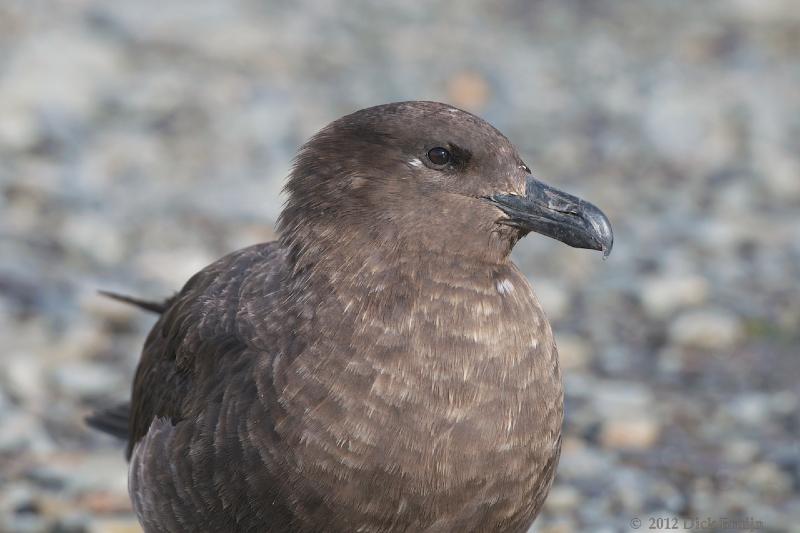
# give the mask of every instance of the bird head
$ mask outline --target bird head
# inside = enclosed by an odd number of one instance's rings
[[[290,240],[329,239],[334,243],[350,235],[362,235],[381,246],[504,260],[519,239],[532,231],[576,247],[599,250],[608,256],[614,240],[609,220],[596,206],[536,179],[508,139],[484,120],[452,106],[433,102],[403,102],[368,108],[343,117],[320,131],[300,150],[286,188],[288,200],[280,221],[280,229]]]

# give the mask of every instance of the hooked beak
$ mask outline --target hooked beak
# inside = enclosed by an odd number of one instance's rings
[[[490,202],[506,214],[508,218],[500,219],[499,223],[519,228],[527,232],[533,231],[561,241],[570,246],[603,251],[604,258],[610,254],[613,244],[613,234],[609,220],[601,210],[592,204],[546,184],[529,175],[526,179],[526,196],[503,194],[484,197]]]

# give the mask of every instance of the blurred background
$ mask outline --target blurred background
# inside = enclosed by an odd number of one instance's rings
[[[93,408],[126,398],[143,339],[155,318],[97,296],[100,287],[152,298],[169,295],[196,271],[228,251],[274,238],[273,225],[281,207],[281,187],[296,148],[327,122],[360,108],[396,100],[430,99],[448,102],[480,114],[509,136],[537,176],[601,205],[614,224],[617,244],[609,260],[532,235],[514,251],[553,321],[566,378],[566,436],[557,480],[535,532],[629,531],[636,517],[651,531],[649,517],[689,519],[749,518],[755,531],[800,531],[800,32],[800,6],[792,0],[667,1],[438,1],[419,6],[401,0],[365,1],[3,0],[0,4],[0,532],[138,532],[126,494],[126,468],[120,443],[84,427],[81,418]]]

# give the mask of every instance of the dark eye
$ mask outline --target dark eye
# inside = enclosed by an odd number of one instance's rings
[[[440,147],[433,147],[427,154],[430,161],[435,165],[444,165],[451,161],[451,155],[449,151],[444,148]]]

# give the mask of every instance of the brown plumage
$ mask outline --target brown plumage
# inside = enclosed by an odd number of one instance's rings
[[[406,102],[362,110],[330,124],[301,149],[287,187],[289,198],[279,223],[281,240],[234,252],[196,274],[166,306],[148,337],[134,381],[131,405],[94,418],[93,423],[117,434],[126,415],[131,497],[145,531],[303,531],[523,531],[532,523],[550,487],[559,455],[563,397],[560,371],[550,326],[525,278],[508,257],[513,245],[529,231],[538,231],[578,247],[611,250],[609,223],[596,207],[534,180],[509,141],[487,123],[465,112],[434,102]]]

